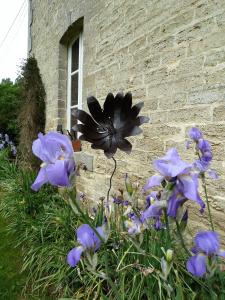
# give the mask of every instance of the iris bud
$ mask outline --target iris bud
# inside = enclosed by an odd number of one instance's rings
[[[127,173],[126,172],[125,179],[125,184],[127,192],[131,197],[133,193],[133,189],[132,184],[129,178]]]
[[[173,250],[169,249],[166,251],[166,258],[167,262],[171,262],[173,258]]]

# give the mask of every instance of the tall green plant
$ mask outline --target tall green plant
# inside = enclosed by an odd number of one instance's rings
[[[30,168],[35,168],[39,165],[37,159],[33,156],[32,151],[32,144],[34,139],[36,139],[38,133],[44,131],[45,125],[45,92],[37,62],[37,60],[33,57],[29,57],[25,62],[22,67],[20,80],[22,88],[22,94],[24,101],[19,115],[20,127],[20,140],[19,145],[20,161],[23,166]]]

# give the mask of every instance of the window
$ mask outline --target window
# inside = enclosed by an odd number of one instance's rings
[[[81,32],[73,41],[68,48],[68,79],[67,102],[67,128],[71,133],[71,128],[78,122],[72,113],[77,109],[82,109],[82,76],[83,54],[83,37]]]

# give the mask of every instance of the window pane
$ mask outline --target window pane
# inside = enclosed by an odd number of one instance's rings
[[[72,110],[71,108],[71,125],[70,123],[71,127],[70,125],[71,129],[72,129],[73,126],[77,124],[77,119],[74,115],[74,114],[77,110],[77,108],[73,108]],[[76,132],[72,130],[71,131],[72,136],[76,139],[77,137],[77,132]]]
[[[71,78],[71,106],[77,105],[78,103],[78,73],[74,74]]]
[[[79,66],[79,37],[74,43],[72,46],[72,57],[71,72],[73,72],[77,70]]]

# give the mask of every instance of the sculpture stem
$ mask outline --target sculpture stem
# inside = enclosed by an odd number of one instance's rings
[[[107,194],[107,207],[109,211],[109,195],[112,185],[112,179],[116,170],[117,164],[116,160],[113,156],[112,159],[113,159],[115,166],[114,164],[114,168],[110,178],[110,183],[109,188]]]

